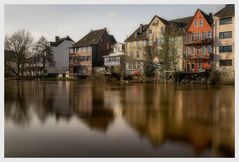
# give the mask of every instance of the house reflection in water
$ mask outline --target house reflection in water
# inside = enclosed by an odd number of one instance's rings
[[[7,149],[19,148],[23,146],[11,142],[15,138],[18,131],[26,133],[24,134],[18,134],[17,138],[24,139],[24,136],[35,138],[41,138],[41,135],[35,137],[34,133],[39,131],[47,137],[41,142],[51,143],[51,132],[56,137],[66,142],[81,140],[85,141],[86,146],[93,139],[104,144],[106,141],[111,142],[106,149],[114,154],[114,148],[119,153],[126,151],[136,153],[141,150],[146,156],[148,152],[155,156],[234,156],[234,86],[224,86],[216,87],[208,86],[189,87],[155,84],[143,84],[121,85],[94,83],[68,82],[60,82],[14,81],[6,84],[5,89],[5,130]],[[128,141],[124,148],[119,148],[118,144]],[[84,145],[80,144],[73,147],[84,149]],[[80,133],[71,139],[63,137],[73,137],[76,133]],[[34,142],[32,147],[29,143],[28,148],[32,149]],[[71,154],[72,150],[64,154]],[[64,129],[70,130],[67,134]],[[81,128],[79,132],[74,130]],[[13,154],[9,150],[8,155]],[[21,140],[22,144],[27,141]],[[121,129],[118,133],[119,125]],[[25,129],[15,129],[20,127]],[[36,153],[39,150],[35,148]],[[95,149],[93,152],[99,152]]]
[[[126,95],[124,105],[123,114],[128,123],[139,133],[140,137],[149,139],[152,145],[156,148],[161,147],[169,141],[182,142],[192,145],[196,155],[205,154],[205,150],[208,154],[217,155],[224,154],[224,156],[234,156],[234,116],[233,118],[234,110],[234,97],[232,91],[231,91],[233,87],[216,88],[212,90],[206,87],[204,89],[200,88],[196,91],[191,91],[184,87],[175,88],[164,86],[159,86],[151,87],[146,85],[144,86],[136,86],[128,87],[125,91]],[[224,97],[227,98],[224,100],[218,100]],[[154,98],[158,98],[158,100],[153,101]]]
[[[78,95],[74,94],[70,94],[73,95],[73,99],[70,101],[76,102],[76,107],[72,107],[74,111],[80,119],[92,129],[94,129],[102,132],[106,132],[110,124],[111,123],[112,123],[114,119],[114,115],[112,111],[113,110],[107,109],[108,105],[104,103],[104,85],[99,86],[91,84],[90,84],[83,87],[80,87],[80,93],[78,93]]]

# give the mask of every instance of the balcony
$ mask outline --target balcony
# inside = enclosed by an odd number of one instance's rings
[[[207,60],[210,59],[212,54],[211,53],[209,54],[191,54],[185,55],[185,57],[183,58],[190,60],[199,59],[203,60]]]
[[[194,40],[190,39],[189,40],[185,40],[184,45],[197,45],[208,44],[212,44],[213,42],[213,41],[210,37],[210,39],[205,38],[207,39],[201,39],[197,40],[199,39]]]

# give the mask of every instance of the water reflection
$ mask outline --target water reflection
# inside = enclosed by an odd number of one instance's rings
[[[5,156],[38,156],[56,156],[163,156],[184,156],[188,157],[195,156],[234,156],[234,86],[226,86],[214,87],[210,86],[188,87],[175,87],[171,85],[145,84],[138,84],[122,86],[111,84],[96,84],[73,82],[67,82],[11,81],[7,81],[5,85]],[[60,136],[59,133],[66,134],[60,127],[61,126],[72,131],[67,133],[68,136],[60,139],[66,142],[63,146],[69,150],[62,153],[56,151],[57,147],[53,147],[50,152],[41,154],[36,145],[32,144],[30,148],[37,151],[33,154],[26,151],[21,154],[18,148],[25,147],[20,144],[12,141],[18,135],[15,135],[19,128],[30,137],[37,131],[42,130],[41,133],[48,136],[43,140],[48,143],[53,143],[49,137],[50,132],[43,130],[49,126],[55,137]],[[70,149],[66,146],[75,140],[84,140],[85,144],[80,143]],[[108,155],[101,152],[100,148],[96,147],[96,143],[108,151]],[[72,132],[80,128],[78,136]],[[121,129],[115,141],[117,129]],[[125,143],[123,147],[119,147],[120,143]],[[37,127],[40,122],[43,127]],[[69,124],[65,126],[61,121]],[[102,133],[96,135],[94,132]],[[84,133],[90,135],[85,137]],[[76,151],[82,149],[81,153]],[[87,150],[86,146],[92,149]],[[54,126],[52,123],[59,124]],[[149,146],[146,141],[150,142]],[[130,135],[125,135],[130,132]]]

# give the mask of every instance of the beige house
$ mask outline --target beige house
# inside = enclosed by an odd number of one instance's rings
[[[145,25],[140,24],[140,27],[125,40],[126,46],[126,75],[140,74],[144,74],[145,67],[147,62],[152,61],[153,59],[159,55],[161,39],[162,39],[162,35],[165,30],[166,25],[168,24],[167,20],[164,19],[156,15],[155,15],[149,24],[145,24]]]
[[[125,41],[126,46],[125,50],[126,48],[125,54],[126,52],[126,70],[125,72],[126,76],[129,75],[134,75],[138,74],[140,75],[144,74],[144,66],[147,59],[145,48],[147,44],[147,38],[146,33],[148,25],[148,24],[143,25],[141,24],[140,23],[140,27],[135,30]]]
[[[215,68],[220,71],[222,78],[221,76],[222,81],[230,81],[234,82],[235,74],[235,5],[233,5],[229,4],[215,14],[214,15],[214,47],[215,55],[214,59],[215,63],[214,68]]]
[[[162,48],[163,41],[163,36],[165,31],[169,25],[174,25],[182,31],[184,27],[186,27],[190,21],[191,21],[192,17],[186,17],[172,20],[168,21],[156,15],[155,15],[149,23],[149,24],[142,25],[125,40],[126,46],[126,75],[139,74],[144,74],[146,65],[149,62],[158,62],[159,60],[160,51]],[[174,39],[176,44],[177,49],[177,59],[176,57],[177,66],[176,64],[177,71],[183,71],[183,34],[182,32],[171,39]]]

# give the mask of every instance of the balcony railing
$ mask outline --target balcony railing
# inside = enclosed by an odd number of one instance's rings
[[[196,59],[210,59],[211,57],[211,53],[209,54],[191,54],[185,55],[185,57],[183,58],[191,60]]]
[[[193,39],[195,40],[189,39],[185,40],[184,44],[187,45],[192,45],[207,44],[211,44],[212,43],[212,39],[210,37],[209,39],[207,38],[205,39]]]

